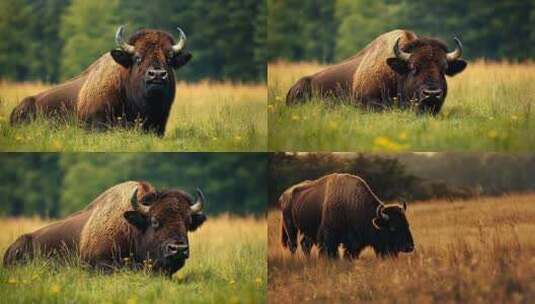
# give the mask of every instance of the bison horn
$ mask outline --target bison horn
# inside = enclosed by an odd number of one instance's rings
[[[147,214],[150,207],[141,205],[138,203],[137,196],[138,191],[137,186],[133,193],[130,202],[132,207],[134,211],[137,211],[143,214]]]
[[[398,38],[395,43],[394,48],[394,52],[397,58],[401,59],[405,61],[408,61],[411,55],[410,53],[405,52],[400,49],[399,44],[400,38]]]
[[[376,210],[376,216],[379,217],[380,217],[386,220],[389,220],[389,216],[383,212],[384,210],[384,205],[380,203]]]
[[[125,52],[132,55],[135,53],[135,48],[134,46],[129,44],[125,41],[124,34],[124,25],[118,27],[117,32],[116,30],[115,40],[118,46]]]
[[[172,46],[172,49],[174,53],[179,53],[184,47],[186,43],[187,39],[185,34],[181,28],[179,27],[177,27],[177,31],[178,30],[180,35],[178,43]]]
[[[454,61],[458,59],[462,56],[462,44],[460,40],[456,37],[453,38],[456,44],[456,46],[455,50],[449,53],[447,53],[446,57],[448,62]]]
[[[190,206],[191,211],[193,214],[200,213],[202,210],[204,205],[205,199],[205,197],[202,191],[198,188],[196,190],[196,200],[194,204]]]

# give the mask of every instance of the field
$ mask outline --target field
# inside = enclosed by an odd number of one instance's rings
[[[454,150],[495,151],[519,151],[534,150],[535,143],[535,63],[515,64],[483,62],[470,62],[465,72],[448,79],[448,96],[439,117],[420,116],[408,111],[395,110],[371,113],[350,105],[327,106],[317,99],[307,103],[290,108],[285,105],[286,92],[300,78],[320,70],[325,67],[312,63],[292,63],[278,62],[270,64],[268,68],[269,151],[449,151]]]
[[[370,249],[366,249],[358,260],[352,263],[344,260],[330,261],[318,258],[316,248],[307,260],[300,252],[293,256],[280,245],[279,212],[271,211],[268,218],[268,298],[271,303],[324,303],[361,303],[365,302],[384,303],[534,303],[535,296],[535,194],[488,198],[459,202],[433,201],[410,204],[407,214],[416,247],[412,254],[402,255],[397,259],[378,260]]]
[[[177,94],[170,115],[164,139],[135,130],[118,129],[99,133],[83,130],[72,118],[64,124],[55,124],[42,119],[28,125],[14,128],[9,125],[9,114],[22,98],[43,91],[50,86],[40,84],[0,82],[0,150],[9,151],[262,151],[266,150],[267,140],[266,90],[264,85],[241,85],[214,83],[207,82],[195,84],[177,83]]]
[[[29,265],[6,269],[0,265],[0,302],[5,303],[167,303],[266,303],[267,274],[266,259],[266,220],[256,220],[252,218],[235,218],[224,216],[215,218],[210,218],[201,229],[190,235],[191,256],[182,270],[178,271],[171,279],[146,274],[142,272],[120,271],[110,275],[105,275],[84,270],[73,262],[66,266],[61,266],[48,261],[38,260]],[[46,223],[38,219],[22,219],[2,218],[0,223],[3,228],[0,237],[0,249],[2,254],[10,243],[21,233],[32,231]]]

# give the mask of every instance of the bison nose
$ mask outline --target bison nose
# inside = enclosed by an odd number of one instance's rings
[[[427,89],[423,89],[422,94],[424,98],[435,97],[435,98],[439,98],[442,94],[442,90],[440,89],[433,88],[429,88]]]
[[[166,70],[162,69],[155,69],[152,68],[148,69],[146,74],[148,82],[149,81],[162,81],[167,79],[168,77],[168,73]]]
[[[189,247],[187,243],[183,242],[171,242],[166,245],[165,250],[165,256],[167,257],[176,256],[180,256],[184,258],[188,258],[189,256]]]

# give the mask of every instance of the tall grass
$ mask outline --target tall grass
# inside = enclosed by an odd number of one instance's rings
[[[41,84],[0,82],[0,149],[6,151],[265,151],[267,142],[266,88],[262,85],[245,85],[202,82],[197,84],[177,83],[177,91],[167,126],[164,138],[134,130],[115,129],[107,132],[94,132],[79,128],[74,120],[61,124],[52,123],[42,118],[28,125],[13,127],[9,126],[9,116],[13,108],[25,97],[46,90],[48,86]]]
[[[533,303],[535,299],[535,203],[535,194],[506,196],[499,198],[484,198],[460,202],[434,201],[411,204],[408,209],[408,217],[416,247],[412,254],[403,254],[397,259],[377,259],[370,249],[366,249],[358,260],[351,262],[341,260],[331,261],[318,257],[316,248],[310,258],[305,258],[300,251],[294,257],[280,245],[280,216],[278,211],[270,212],[268,218],[268,298],[271,303],[321,303],[325,302],[358,303],[367,302],[390,303]]]
[[[383,112],[369,112],[350,105],[328,106],[317,98],[308,103],[291,107],[285,105],[286,94],[291,86],[300,78],[325,68],[321,65],[312,63],[294,63],[278,62],[269,64],[268,75],[269,150],[274,151],[440,151],[462,150],[509,151],[532,150],[535,146],[535,63],[513,64],[478,61],[470,62],[466,70],[457,76],[447,79],[449,87],[446,102],[437,118],[425,115],[419,116],[412,112],[395,110]]]
[[[266,248],[266,220],[221,216],[216,218],[211,218],[197,231],[190,234],[191,256],[184,267],[170,279],[145,273],[123,270],[107,275],[83,269],[76,261],[63,265],[53,261],[37,260],[27,265],[7,268],[0,267],[0,302],[5,303],[228,303],[265,303],[267,283]],[[0,222],[3,228],[0,234],[0,249],[2,254],[9,244],[21,234],[31,231],[47,223],[39,219],[18,219],[2,218]]]

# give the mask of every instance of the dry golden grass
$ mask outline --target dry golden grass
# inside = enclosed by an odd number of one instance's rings
[[[328,107],[320,99],[316,98],[306,104],[289,107],[285,105],[286,94],[291,86],[299,79],[327,67],[316,63],[300,63],[275,62],[268,65],[269,149],[273,151],[364,151],[374,150],[441,151],[462,150],[509,151],[532,150],[535,145],[534,115],[535,95],[535,63],[531,62],[522,63],[490,62],[481,61],[470,62],[465,71],[454,77],[447,77],[448,85],[448,95],[442,110],[437,117],[419,116],[411,112],[397,110],[374,113],[351,106]]]
[[[270,211],[268,219],[268,298],[271,303],[322,302],[427,303],[533,303],[535,299],[535,194],[506,196],[498,198],[484,198],[452,203],[444,201],[418,202],[409,206],[408,216],[416,247],[415,253],[402,255],[397,259],[377,259],[371,249],[367,249],[358,260],[351,263],[343,260],[331,261],[318,257],[316,248],[308,260],[300,252],[294,257],[280,245],[280,216],[278,211]]]
[[[58,127],[42,119],[27,126],[11,127],[8,122],[11,111],[24,97],[36,94],[51,87],[40,83],[15,83],[0,81],[0,149],[12,151],[22,150],[27,151],[193,151],[265,151],[267,143],[266,85],[219,83],[206,81],[193,84],[177,82],[177,91],[167,125],[165,137],[161,138],[137,131],[113,130],[109,132],[90,132],[77,127],[74,121]]]
[[[266,247],[267,227],[265,219],[256,219],[252,217],[240,218],[224,215],[210,218],[199,230],[189,234],[191,256],[184,267],[171,278],[149,275],[145,273],[122,270],[109,275],[103,275],[89,271],[74,263],[65,265],[48,261],[37,260],[27,265],[5,268],[0,265],[0,303],[178,303],[220,303],[224,302],[241,303],[265,303],[267,284]],[[2,229],[0,236],[0,252],[4,253],[6,248],[21,234],[33,231],[49,222],[36,218],[0,218]]]

